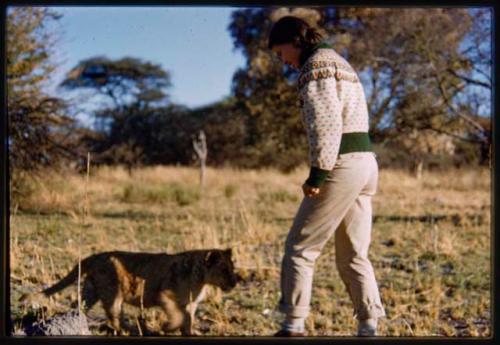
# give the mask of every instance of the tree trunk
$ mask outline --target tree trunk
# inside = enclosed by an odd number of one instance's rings
[[[200,188],[203,189],[205,185],[205,169],[206,163],[205,159],[201,159],[200,162]]]
[[[413,171],[415,176],[417,180],[420,180],[422,178],[423,170],[423,166],[424,164],[423,159],[419,158],[417,158],[414,162],[414,167]]]
[[[203,190],[205,183],[205,172],[207,153],[206,137],[202,129],[199,133],[198,138],[193,140],[193,146],[196,153],[200,162],[200,186],[201,190]]]

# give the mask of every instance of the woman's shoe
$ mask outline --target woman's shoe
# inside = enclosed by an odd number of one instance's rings
[[[285,330],[281,330],[274,334],[275,337],[304,337],[306,333],[302,332],[297,332]]]
[[[368,319],[364,320],[359,320],[357,336],[364,337],[369,337],[376,336],[377,320],[378,319]]]

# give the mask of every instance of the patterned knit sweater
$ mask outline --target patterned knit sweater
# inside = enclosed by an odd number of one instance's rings
[[[324,182],[329,171],[333,169],[338,155],[342,153],[361,151],[370,151],[368,112],[364,90],[356,73],[346,60],[326,44],[320,44],[314,48],[312,52],[301,67],[298,82],[299,99],[301,104],[303,119],[309,141],[309,159],[311,167],[310,175],[306,183],[311,186],[318,187]]]

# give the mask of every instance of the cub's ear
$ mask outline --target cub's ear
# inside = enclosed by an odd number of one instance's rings
[[[231,258],[232,256],[232,249],[230,248],[226,250],[225,249],[224,253],[227,257]]]
[[[222,256],[221,251],[217,250],[210,250],[212,251],[208,251],[205,257],[205,262],[208,266],[212,266],[218,263],[222,258]]]

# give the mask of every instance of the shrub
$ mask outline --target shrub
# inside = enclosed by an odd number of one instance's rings
[[[199,200],[200,196],[199,190],[195,187],[181,185],[177,183],[171,183],[156,188],[152,187],[141,188],[134,185],[128,185],[124,187],[120,198],[122,202],[131,203],[163,203],[174,202],[181,206],[189,205]]]

